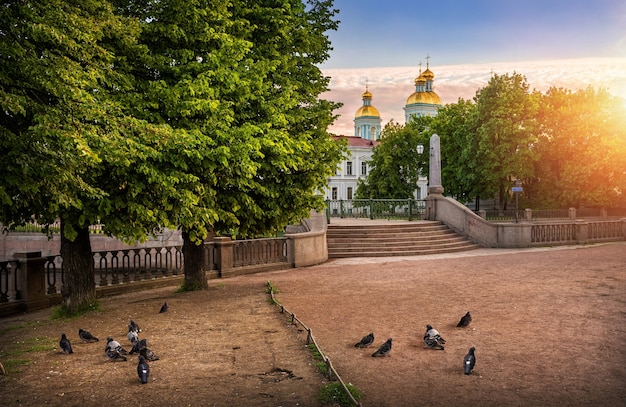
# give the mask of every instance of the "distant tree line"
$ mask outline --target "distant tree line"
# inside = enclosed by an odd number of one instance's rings
[[[383,129],[381,145],[375,146],[368,179],[358,185],[357,198],[408,198],[413,196],[419,172],[428,175],[428,146],[430,135],[437,133],[441,141],[442,180],[446,195],[451,196],[462,202],[484,199],[497,199],[500,209],[505,209],[511,198],[511,187],[519,180],[524,190],[519,196],[521,205],[537,209],[589,206],[626,207],[626,100],[612,95],[605,89],[588,88],[575,91],[554,87],[543,93],[530,89],[525,77],[518,73],[500,75],[494,74],[486,86],[478,90],[472,100],[461,100],[441,107],[436,117],[416,117],[407,125],[389,124]],[[415,151],[418,144],[425,145],[425,153],[420,155]]]

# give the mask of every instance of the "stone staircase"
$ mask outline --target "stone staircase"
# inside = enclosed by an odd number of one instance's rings
[[[329,224],[327,231],[327,242],[329,258],[364,257],[407,256],[449,253],[476,249],[481,247],[455,232],[443,223],[438,221],[421,221],[417,222],[385,223],[349,225],[341,224]]]

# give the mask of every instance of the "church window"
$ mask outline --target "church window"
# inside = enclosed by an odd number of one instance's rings
[[[348,187],[347,190],[347,199],[351,200],[353,197],[353,189],[352,187]]]
[[[346,164],[346,175],[353,175],[352,161],[348,161]]]
[[[331,194],[332,200],[337,200],[338,192],[337,187],[333,187],[332,190]]]
[[[367,164],[366,162],[362,162],[361,165],[361,175],[367,175]]]

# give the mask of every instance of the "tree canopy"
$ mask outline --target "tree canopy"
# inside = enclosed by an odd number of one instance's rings
[[[0,12],[2,49],[0,60],[1,148],[6,177],[0,186],[1,221],[5,226],[34,221],[43,224],[62,219],[62,252],[67,275],[77,277],[67,282],[66,304],[71,307],[94,301],[95,291],[87,226],[101,221],[107,233],[126,240],[142,240],[164,227],[181,227],[190,259],[184,263],[187,287],[207,286],[202,270],[193,269],[203,240],[218,232],[250,237],[278,230],[322,205],[323,200],[315,195],[340,161],[342,150],[326,132],[337,104],[319,99],[329,83],[316,66],[327,58],[330,45],[325,32],[337,28],[331,1],[310,1],[307,6],[296,0],[278,2],[177,0],[152,1],[142,0],[85,1],[81,5],[56,0],[27,3],[11,2]]]

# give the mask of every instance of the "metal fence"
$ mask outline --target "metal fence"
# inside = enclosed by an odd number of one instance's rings
[[[406,199],[352,199],[350,200],[326,200],[326,212],[328,220],[332,217],[349,218],[391,219],[405,219],[412,220],[423,219],[426,208],[426,204],[425,200]]]

